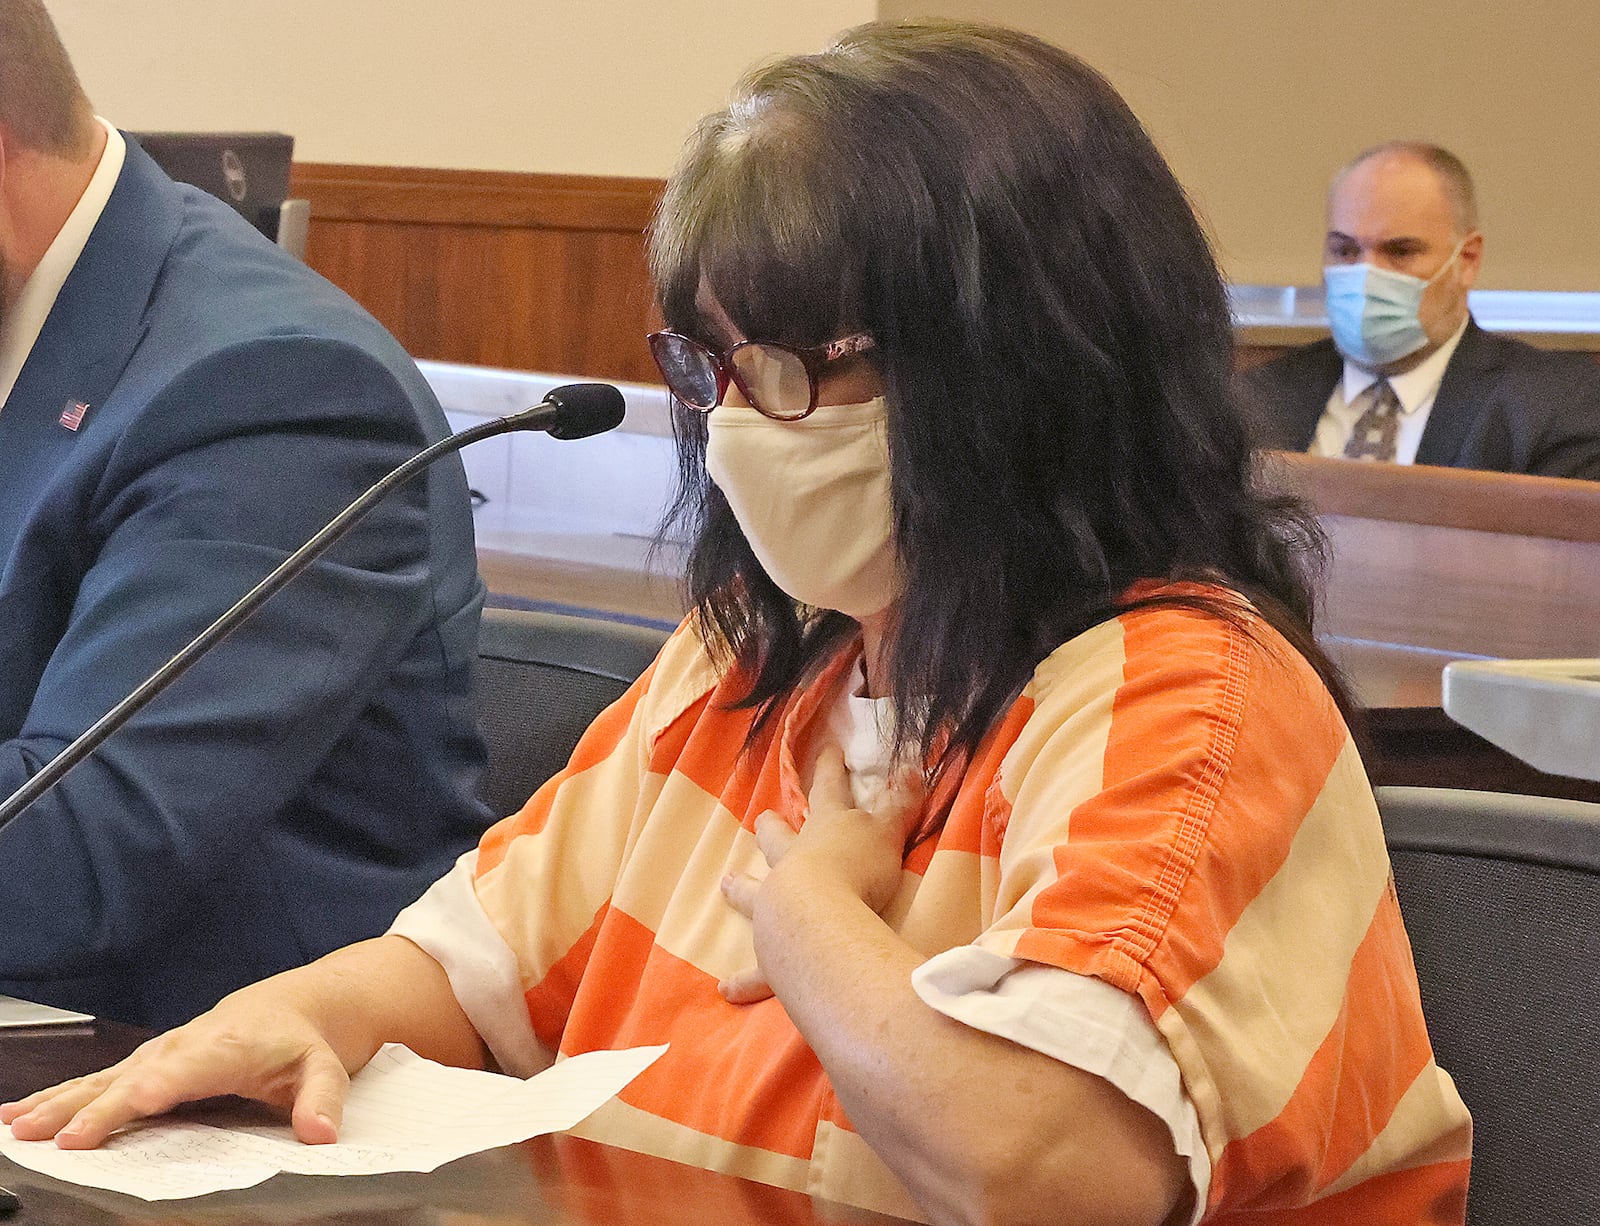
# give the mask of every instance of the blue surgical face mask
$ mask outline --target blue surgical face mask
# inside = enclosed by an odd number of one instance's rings
[[[1383,367],[1407,357],[1425,346],[1430,341],[1418,315],[1425,290],[1451,267],[1465,243],[1464,237],[1434,275],[1427,280],[1374,266],[1369,263],[1327,266],[1323,269],[1326,312],[1336,347],[1348,359],[1366,367]]]

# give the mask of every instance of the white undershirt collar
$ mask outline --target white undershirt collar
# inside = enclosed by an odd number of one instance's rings
[[[24,286],[15,305],[0,320],[0,408],[9,397],[68,276],[76,264],[109,199],[122,168],[126,152],[125,140],[115,127],[97,116],[96,120],[107,133],[107,141],[98,164],[81,197]]]

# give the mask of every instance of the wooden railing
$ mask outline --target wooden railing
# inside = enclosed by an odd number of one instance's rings
[[[1597,799],[1600,787],[1552,778],[1531,770],[1450,722],[1439,709],[1441,672],[1446,661],[1463,657],[1534,658],[1600,657],[1600,483],[1431,467],[1370,464],[1275,453],[1262,457],[1270,482],[1300,492],[1315,507],[1333,548],[1318,637],[1344,670],[1367,714],[1373,749],[1369,763],[1378,782],[1480,787]]]
[[[1334,550],[1320,630],[1324,635],[1407,651],[1518,658],[1600,656],[1600,483],[1433,467],[1367,464],[1276,453],[1266,459],[1284,484],[1303,493],[1317,510]],[[1437,705],[1436,677],[1434,691],[1390,703],[1382,693],[1369,694],[1370,705]]]

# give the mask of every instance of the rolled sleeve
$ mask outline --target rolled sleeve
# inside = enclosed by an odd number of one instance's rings
[[[457,1000],[503,1072],[526,1078],[552,1064],[554,1055],[535,1039],[521,985],[515,955],[480,905],[473,885],[478,851],[468,851],[415,902],[401,911],[388,931],[414,943],[442,966]]]
[[[1198,1222],[1206,1204],[1212,1171],[1196,1112],[1185,1091],[1177,1064],[1140,1000],[1100,980],[1035,963],[1020,961],[971,945],[952,948],[915,969],[911,982],[921,999],[938,1012],[975,1029],[1001,1037],[1101,1078],[1167,1126],[1176,1153],[1185,1160],[1195,1192],[1191,1222]]]

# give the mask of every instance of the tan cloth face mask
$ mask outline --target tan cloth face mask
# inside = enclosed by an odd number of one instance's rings
[[[706,462],[709,475],[723,493],[759,561],[776,584],[798,602],[859,618],[882,612],[899,594],[899,574],[892,541],[892,515],[885,401],[880,397],[860,404],[817,407],[810,416],[794,422],[774,421],[747,407],[721,405],[709,414]]]

